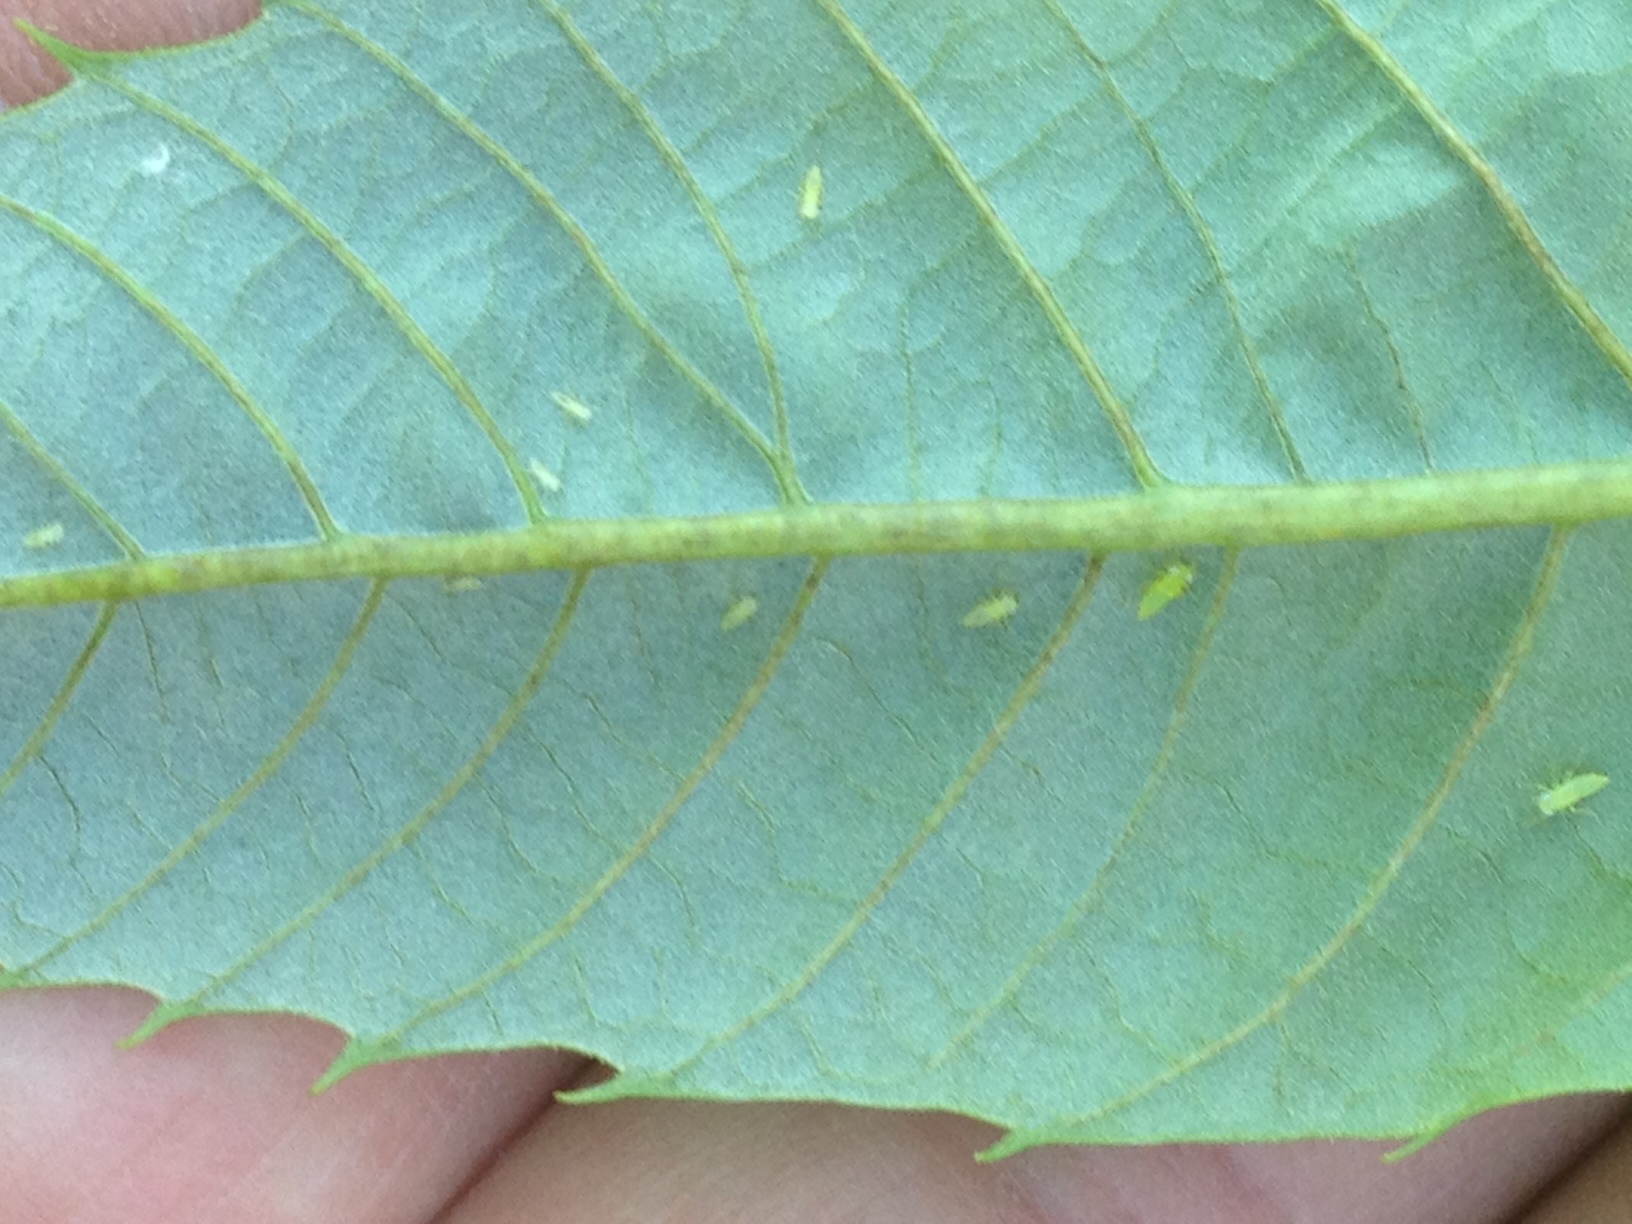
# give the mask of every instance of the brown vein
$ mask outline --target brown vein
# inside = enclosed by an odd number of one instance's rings
[[[357,887],[385,861],[415,840],[436,816],[440,815],[469,784],[508,737],[546,677],[565,640],[591,571],[579,568],[575,573],[557,618],[532,668],[475,751],[471,754],[431,801],[323,893],[223,972],[215,976],[205,988],[186,999],[161,1001],[141,1026],[122,1043],[136,1045],[172,1021],[197,1011],[200,1000],[234,979],[310,923],[343,896]]]
[[[1318,952],[1289,978],[1281,992],[1258,1013],[1135,1088],[1091,1112],[1051,1121],[1049,1131],[1054,1133],[1100,1120],[1124,1109],[1232,1049],[1283,1016],[1305,987],[1330,965],[1369,920],[1437,820],[1454,787],[1513,684],[1533,646],[1536,628],[1555,590],[1565,554],[1568,528],[1552,532],[1535,588],[1492,685],[1420,813],[1345,922]],[[998,1157],[1023,1147],[1026,1140],[1012,1134],[991,1149],[990,1156]]]
[[[997,994],[973,1013],[926,1064],[926,1070],[934,1070],[950,1059],[968,1040],[1014,997],[1027,977],[1076,926],[1080,919],[1100,903],[1109,877],[1152,804],[1177,747],[1192,700],[1219,629],[1239,567],[1240,553],[1228,553],[1203,628],[1192,652],[1188,670],[1176,694],[1172,714],[1147,776],[1106,856],[1086,889],[1079,895],[1053,930],[1037,942],[1005,981]]]
[[[1141,485],[1150,489],[1166,483],[1147,451],[1130,418],[1082,335],[1078,332],[1046,280],[1029,259],[1019,241],[997,213],[995,206],[909,87],[891,69],[837,0],[814,0],[864,60],[870,71],[917,127],[934,154],[968,200],[1020,276],[1098,400],[1107,419],[1127,453],[1132,470]]]
[[[0,975],[0,989],[21,983],[72,946],[106,928],[117,916],[185,861],[273,776],[319,718],[349,668],[383,600],[388,583],[375,580],[360,611],[320,685],[277,744],[256,769],[210,815],[177,844],[145,876],[78,929],[61,938],[37,957]]]
[[[314,1087],[314,1092],[326,1088],[354,1068],[377,1059],[382,1050],[397,1048],[404,1033],[446,1012],[513,973],[574,930],[581,921],[646,854],[736,740],[771,685],[798,636],[805,617],[831,563],[822,558],[810,570],[775,642],[737,705],[705,752],[643,831],[557,921],[501,962],[385,1033],[353,1040]]]

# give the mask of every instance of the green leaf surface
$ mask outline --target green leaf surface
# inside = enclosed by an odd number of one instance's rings
[[[51,44],[77,76],[66,92],[0,119],[0,985],[130,982],[161,999],[144,1033],[199,1012],[289,1010],[326,1018],[353,1038],[330,1078],[381,1058],[548,1043],[595,1053],[621,1074],[586,1097],[809,1098],[963,1111],[1009,1128],[1004,1144],[1429,1134],[1480,1108],[1527,1097],[1632,1084],[1631,683],[1632,488],[1632,17],[1600,3],[1042,0],[677,2],[280,0],[245,33],[187,51],[111,57]],[[1582,773],[1610,779],[1571,807],[1537,797]]]

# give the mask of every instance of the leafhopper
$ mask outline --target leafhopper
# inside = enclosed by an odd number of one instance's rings
[[[1194,580],[1195,574],[1194,566],[1185,562],[1175,562],[1166,566],[1145,588],[1138,607],[1138,620],[1143,621],[1151,619],[1188,591]]]
[[[1019,601],[1017,594],[1012,591],[995,592],[972,607],[962,619],[963,628],[978,629],[999,625],[1009,620],[1018,611]]]
[[[1582,802],[1604,789],[1611,782],[1607,775],[1596,772],[1582,772],[1573,775],[1563,781],[1540,792],[1536,801],[1538,809],[1543,816],[1552,816],[1572,809]]]
[[[30,551],[43,551],[56,547],[64,541],[66,532],[64,525],[59,521],[53,521],[27,533],[22,540],[23,547]]]
[[[551,469],[538,459],[533,459],[528,466],[534,478],[542,489],[548,493],[559,493],[563,487],[561,480]]]
[[[734,601],[721,617],[720,628],[723,632],[731,632],[741,627],[756,616],[759,609],[758,599],[752,595],[744,595]]]
[[[593,410],[581,400],[567,393],[560,391],[552,391],[550,396],[563,413],[573,422],[580,425],[588,425],[593,418]]]
[[[802,181],[799,195],[798,214],[803,221],[814,222],[820,217],[825,192],[823,172],[819,164],[813,164],[808,169]]]

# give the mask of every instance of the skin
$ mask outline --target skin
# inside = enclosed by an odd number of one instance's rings
[[[134,991],[97,988],[0,994],[0,1198],[7,1219],[169,1224],[349,1221],[493,1224],[503,1221],[788,1221],[1083,1222],[1487,1224],[1601,1219],[1632,1196],[1632,1130],[1620,1130],[1621,1098],[1576,1096],[1485,1114],[1398,1165],[1380,1163],[1386,1144],[1352,1142],[1036,1150],[992,1166],[970,1158],[996,1136],[988,1126],[943,1115],[873,1112],[826,1106],[715,1106],[646,1101],[582,1108],[554,1104],[553,1092],[600,1074],[582,1058],[559,1050],[461,1056],[369,1067],[315,1098],[307,1090],[342,1046],[342,1035],[318,1023],[290,1017],[218,1017],[180,1023],[131,1051],[113,1045],[144,1018],[152,1000]],[[234,28],[254,15],[252,0],[0,0],[0,98],[19,105],[62,83],[63,74],[10,28],[18,14],[74,42],[112,49],[185,41]]]

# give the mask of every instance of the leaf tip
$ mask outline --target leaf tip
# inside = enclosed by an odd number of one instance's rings
[[[115,1043],[119,1049],[130,1049],[142,1044],[173,1023],[197,1012],[184,1004],[161,1001],[155,1005],[138,1028]]]
[[[1037,1141],[1030,1136],[1030,1132],[1011,1130],[996,1142],[975,1154],[976,1161],[980,1163],[991,1163],[1008,1158],[1036,1145]]]
[[[67,42],[49,33],[26,19],[19,17],[12,22],[28,39],[49,53],[70,69],[76,71],[100,56],[96,53]]]
[[[320,1095],[355,1071],[372,1064],[402,1057],[400,1048],[396,1042],[362,1039],[354,1036],[349,1038],[345,1046],[328,1067],[311,1086],[310,1093],[314,1096]]]
[[[664,1097],[672,1095],[672,1082],[667,1076],[617,1073],[602,1081],[583,1087],[556,1093],[556,1099],[567,1104],[598,1104],[640,1097]]]

